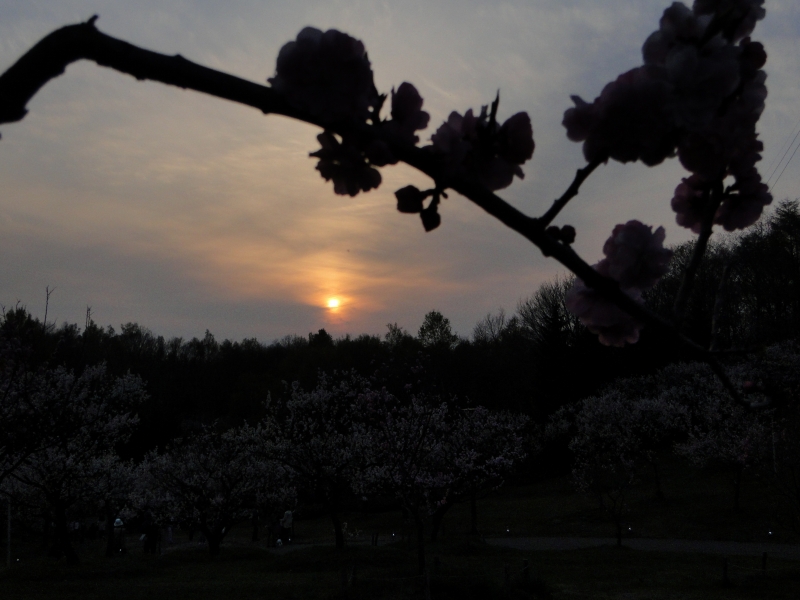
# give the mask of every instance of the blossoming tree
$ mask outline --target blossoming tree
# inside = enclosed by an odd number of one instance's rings
[[[504,479],[525,457],[534,439],[525,432],[529,420],[526,416],[504,411],[491,411],[481,406],[472,408],[457,410],[450,433],[444,440],[444,450],[445,460],[457,464],[457,458],[468,452],[472,458],[449,484],[442,499],[435,508],[431,516],[431,540],[436,540],[445,514],[454,504],[469,500],[471,513],[470,533],[477,534],[477,496],[499,487],[504,483]]]
[[[626,499],[630,487],[643,465],[657,468],[655,452],[665,445],[669,450],[670,435],[686,429],[686,409],[666,395],[629,398],[619,390],[611,389],[600,395],[587,398],[573,406],[564,408],[554,415],[549,428],[550,435],[563,431],[570,431],[569,449],[574,453],[575,463],[573,477],[576,487],[580,490],[597,496],[602,510],[614,522],[618,546],[622,543],[623,520],[628,510]]]
[[[131,468],[116,455],[116,447],[127,440],[138,420],[133,411],[145,398],[144,385],[138,376],[113,377],[107,374],[104,365],[87,368],[79,375],[62,368],[41,371],[37,391],[50,398],[49,406],[62,409],[51,415],[59,423],[40,433],[44,437],[39,448],[24,459],[3,485],[5,490],[18,497],[23,504],[36,507],[50,515],[55,527],[55,553],[65,556],[69,564],[78,563],[78,556],[70,544],[68,521],[78,503],[98,504],[126,494],[130,479],[126,474]]]
[[[303,390],[298,383],[293,383],[290,398],[270,403],[267,419],[274,434],[274,440],[282,461],[296,473],[299,485],[325,507],[332,520],[337,548],[344,548],[344,534],[340,513],[343,501],[352,493],[353,484],[365,464],[365,430],[359,414],[357,398],[369,388],[367,381],[353,373],[347,373],[340,377],[321,374],[316,387],[309,391]]]
[[[715,224],[732,231],[752,225],[772,199],[756,168],[762,148],[755,129],[766,98],[764,46],[748,37],[765,14],[764,0],[695,0],[691,8],[677,1],[664,11],[657,30],[647,37],[642,49],[643,63],[608,83],[592,103],[573,95],[574,106],[565,111],[563,123],[571,140],[582,143],[587,162],[561,197],[539,218],[525,215],[494,194],[524,176],[522,165],[532,158],[535,147],[531,118],[523,111],[501,120],[498,99],[478,111],[454,112],[430,137],[431,144],[419,147],[420,133],[430,123],[421,96],[411,83],[403,82],[388,95],[377,92],[364,44],[343,32],[307,27],[281,49],[269,86],[258,85],[193,63],[180,56],[171,57],[144,50],[100,33],[94,16],[87,23],[61,28],[43,39],[0,77],[0,124],[24,119],[27,102],[42,86],[76,60],[88,59],[134,76],[192,89],[320,126],[317,169],[338,194],[357,195],[381,184],[380,168],[402,160],[431,177],[433,187],[423,191],[409,185],[396,192],[398,211],[419,215],[427,232],[441,225],[440,202],[449,188],[469,199],[567,267],[579,277],[569,295],[568,307],[607,345],[633,344],[646,324],[681,342],[689,354],[710,363],[731,394],[742,399],[712,354],[683,335],[680,328],[697,269]],[[671,252],[663,248],[664,231],[632,220],[616,226],[603,248],[604,258],[592,267],[572,250],[575,228],[552,224],[592,171],[609,160],[654,166],[675,155],[691,174],[678,184],[671,200],[678,224],[691,229],[699,236],[677,297],[671,323],[644,309],[640,296],[665,273]],[[381,114],[388,100],[388,115]]]
[[[211,556],[218,556],[222,541],[236,523],[248,518],[259,504],[285,504],[293,501],[294,493],[290,480],[290,472],[276,459],[270,433],[259,427],[243,426],[220,431],[209,425],[195,435],[176,440],[170,449],[165,453],[151,452],[140,465],[134,504],[141,510],[147,510],[158,520],[189,521],[197,525],[207,540]]]
[[[449,453],[447,441],[454,429],[447,403],[437,403],[421,396],[413,396],[407,401],[402,401],[383,389],[361,396],[361,410],[369,427],[368,438],[370,464],[361,472],[356,484],[357,491],[368,495],[383,494],[395,497],[413,520],[417,535],[418,565],[420,574],[425,572],[424,534],[426,522],[437,506],[446,501],[447,490],[459,475],[471,469],[475,456],[474,450],[467,448]]]

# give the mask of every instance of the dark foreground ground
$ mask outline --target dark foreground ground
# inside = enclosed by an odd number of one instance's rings
[[[631,494],[623,548],[614,546],[613,528],[593,500],[573,493],[566,478],[528,486],[510,486],[479,503],[479,536],[468,536],[469,508],[459,505],[446,517],[440,541],[426,545],[430,578],[417,577],[415,550],[404,537],[404,524],[397,513],[347,515],[348,547],[338,553],[332,546],[332,527],[326,518],[298,517],[294,544],[279,549],[269,548],[264,541],[252,543],[247,525],[232,530],[219,557],[210,559],[206,547],[178,532],[172,545],[164,545],[161,555],[145,555],[136,533],[128,535],[128,553],[108,560],[99,541],[79,544],[81,564],[75,568],[47,557],[35,536],[15,538],[13,568],[0,567],[0,600],[120,599],[217,600],[282,599],[364,599],[389,600],[414,598],[482,600],[567,599],[800,599],[800,545],[795,534],[785,526],[759,479],[747,480],[738,510],[733,508],[728,476],[725,472],[687,471],[676,464],[674,473],[665,467],[665,499],[656,501],[646,477]],[[379,547],[369,544],[373,532],[379,533]],[[5,563],[5,547],[0,550]]]

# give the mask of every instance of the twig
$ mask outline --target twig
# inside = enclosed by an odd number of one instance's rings
[[[580,186],[598,166],[608,159],[596,159],[583,168],[577,170],[574,180],[561,197],[557,199],[544,215],[538,219],[539,223],[544,227],[549,225],[572,198],[578,195]]]
[[[692,256],[683,276],[674,305],[674,313],[675,327],[680,329],[685,317],[689,299],[694,286],[696,275],[706,251],[709,240],[712,234],[714,217],[723,197],[722,184],[720,180],[711,192],[711,198],[707,191],[704,199],[708,202],[705,212],[702,217],[701,230],[694,247]]]
[[[730,269],[729,264],[725,264],[723,268],[715,300],[712,314],[711,335],[711,342],[708,349],[712,352],[718,351],[720,339],[720,331],[728,298],[727,289],[727,285]]]

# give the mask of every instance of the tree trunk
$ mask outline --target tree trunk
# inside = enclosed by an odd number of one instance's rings
[[[211,556],[214,557],[218,556],[220,553],[221,541],[221,536],[212,533],[206,536],[208,541],[209,551]]]
[[[335,508],[330,509],[330,514],[334,528],[335,536],[335,542],[337,550],[342,550],[345,544],[344,537],[341,520]]]
[[[650,463],[653,468],[655,488],[656,500],[664,500],[665,497],[661,485],[660,474],[657,462],[651,461]]]
[[[221,549],[221,544],[227,531],[227,528],[224,523],[214,523],[210,528],[205,522],[201,521],[200,529],[207,541],[210,554],[213,557],[219,556]]]
[[[106,557],[112,557],[116,555],[114,529],[113,520],[114,522],[114,512],[110,501],[106,500],[104,504],[105,519],[106,525],[105,529],[106,539],[106,549],[105,553]]]
[[[735,469],[733,484],[734,482],[734,510],[739,512],[740,508],[740,498],[741,484],[743,471],[743,467],[737,466]]]
[[[469,533],[474,535],[478,535],[477,520],[477,503],[476,494],[472,493],[470,497],[470,529]]]
[[[414,515],[414,519],[417,531],[418,566],[420,576],[425,574],[425,562],[424,539],[424,523],[419,513],[415,511]]]
[[[433,542],[437,541],[442,521],[446,513],[452,505],[450,502],[439,506],[433,514],[431,524],[431,541]]]
[[[59,556],[63,554],[68,565],[75,565],[79,564],[79,558],[70,541],[70,533],[67,522],[64,508],[57,504],[54,508],[53,512],[55,527],[55,553]]]

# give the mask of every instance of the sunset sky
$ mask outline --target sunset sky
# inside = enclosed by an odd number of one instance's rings
[[[207,328],[219,339],[255,337],[264,342],[325,327],[333,335],[383,334],[391,321],[416,334],[425,313],[435,308],[450,318],[457,333],[468,336],[477,320],[503,306],[510,313],[543,282],[564,274],[559,265],[456,193],[441,206],[442,227],[426,235],[417,217],[396,212],[393,191],[408,184],[429,188],[428,178],[403,165],[384,168],[381,188],[354,198],[339,196],[320,177],[307,153],[318,149],[316,128],[208,96],[135,79],[83,61],[49,84],[29,104],[30,113],[22,122],[0,126],[0,303],[9,308],[18,302],[43,318],[46,286],[53,288],[47,320],[83,324],[87,305],[100,326],[137,322],[164,336],[201,337]],[[669,2],[649,0],[384,1],[162,0],[0,0],[0,70],[4,71],[42,37],[62,25],[85,21],[96,12],[100,31],[166,55],[178,53],[198,63],[261,83],[274,73],[277,51],[306,25],[342,30],[365,42],[380,92],[406,81],[416,84],[431,115],[431,126],[420,134],[424,143],[452,110],[480,109],[501,89],[500,118],[525,110],[532,116],[536,151],[524,178],[499,194],[532,217],[542,213],[569,184],[576,169],[584,164],[579,145],[568,141],[560,121],[573,93],[592,101],[607,82],[641,62],[640,48]],[[685,172],[675,159],[655,168],[611,163],[594,174],[557,222],[577,227],[576,249],[592,264],[600,258],[602,244],[615,224],[632,219],[667,227],[667,244],[688,240],[689,233],[675,225],[669,199]],[[766,0],[767,16],[752,36],[766,46],[769,98],[759,128],[766,148],[760,170],[766,180],[800,126],[800,1]],[[796,156],[772,191],[776,199],[800,197],[800,156]]]

